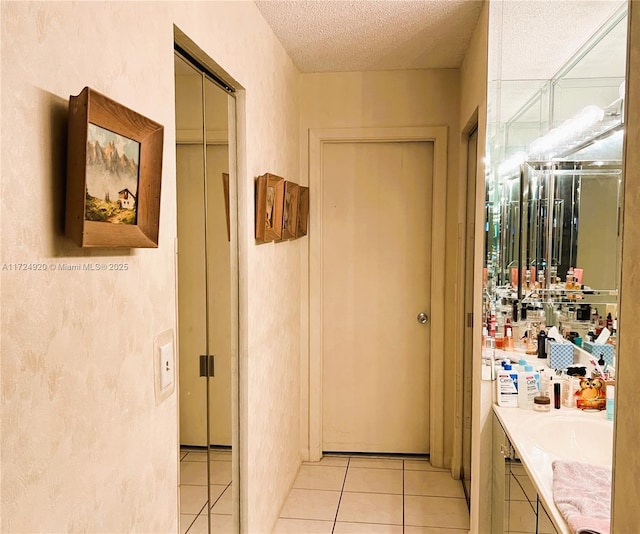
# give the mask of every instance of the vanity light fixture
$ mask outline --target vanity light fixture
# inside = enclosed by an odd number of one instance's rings
[[[501,163],[498,168],[498,173],[500,177],[510,177],[514,173],[519,170],[522,163],[527,160],[528,154],[523,151],[517,152],[508,159]]]
[[[572,118],[568,119],[552,130],[532,142],[530,146],[530,155],[538,158],[545,159],[551,157],[559,152],[561,148],[580,139],[583,134],[596,124],[604,119],[605,113],[603,109],[594,105],[589,105]]]

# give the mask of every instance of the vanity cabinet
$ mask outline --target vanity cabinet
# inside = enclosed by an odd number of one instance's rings
[[[525,469],[517,455],[498,419],[494,413],[493,418],[492,507],[492,534],[518,533],[537,534],[557,534],[557,532]]]

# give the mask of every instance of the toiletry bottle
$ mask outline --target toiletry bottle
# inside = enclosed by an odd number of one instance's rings
[[[538,358],[547,358],[546,345],[546,341],[547,335],[545,330],[541,329],[539,333],[537,338],[538,342],[537,347],[537,354]]]
[[[524,370],[518,373],[518,405],[520,408],[531,409],[533,408],[533,400],[539,393],[539,378],[538,373],[534,371],[532,365],[526,365]]]
[[[492,304],[490,318],[489,336],[493,338],[495,337],[496,329],[496,318],[495,309]]]
[[[511,365],[505,365],[503,370],[497,372],[497,381],[496,379],[497,389],[498,405],[504,407],[518,407],[518,373],[511,369]]]
[[[553,398],[554,387],[554,383],[560,383],[555,378],[553,371],[549,369],[542,369],[539,371],[540,383],[540,395],[548,397]]]
[[[548,392],[550,381],[551,375],[545,369],[541,369],[537,372],[539,372],[540,380],[540,396],[545,396],[549,397]]]
[[[567,273],[566,278],[565,289],[569,290],[573,289],[574,273],[573,269],[574,268],[570,267]]]
[[[567,381],[566,388],[566,396],[563,397],[564,402],[564,406],[568,408],[576,408],[576,398],[575,396],[580,387],[580,378],[575,376],[570,376]]]
[[[509,327],[505,338],[505,350],[513,350],[514,346],[513,339],[513,333],[511,327]]]
[[[554,397],[553,395],[554,403],[554,409],[560,409],[561,405],[561,383],[557,382],[553,384]]]
[[[508,331],[511,330],[511,321],[509,317],[506,317],[504,324],[504,333],[505,339],[508,335]]]
[[[615,385],[606,385],[606,417],[608,421],[613,421],[614,417],[615,390]]]

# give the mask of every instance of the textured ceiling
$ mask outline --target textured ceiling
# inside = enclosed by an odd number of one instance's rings
[[[441,68],[458,68],[462,62],[481,9],[481,2],[472,0],[424,0],[418,1],[396,0],[298,0],[291,1],[267,0],[255,2],[263,15],[300,71],[310,72]]]
[[[504,80],[533,79],[550,79],[615,12],[625,5],[626,1],[614,0],[556,0],[552,1],[528,0],[509,0],[502,2],[492,2],[490,16],[493,21],[490,36],[490,42],[502,41],[500,64],[494,63],[493,68],[500,67],[501,71],[491,71],[493,79],[497,76]],[[625,46],[626,30],[620,34],[623,50]],[[602,65],[607,63],[607,58],[603,57]],[[595,76],[593,71],[589,76]]]

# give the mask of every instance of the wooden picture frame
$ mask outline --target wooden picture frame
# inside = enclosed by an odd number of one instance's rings
[[[296,239],[298,220],[298,205],[300,188],[297,184],[287,181],[285,183],[283,210],[283,217],[282,240]]]
[[[137,113],[86,86],[79,95],[70,97],[68,117],[68,153],[65,234],[81,247],[132,248],[156,248],[158,244],[163,145],[163,126]]]
[[[283,204],[284,200],[284,188],[285,180],[278,176],[269,173],[259,176],[256,180],[256,209],[255,220],[256,224],[255,233],[256,240],[260,242],[268,242],[280,240],[282,236]]]
[[[298,238],[307,235],[308,230],[309,208],[309,188],[305,186],[299,186],[299,192],[297,216],[296,238]]]

